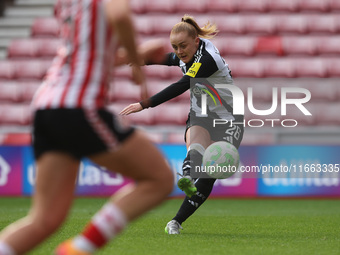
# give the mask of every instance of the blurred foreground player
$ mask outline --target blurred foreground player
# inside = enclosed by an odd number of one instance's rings
[[[230,91],[225,89],[218,89],[221,97],[221,105],[215,104],[212,100],[208,101],[207,108],[209,112],[207,116],[202,116],[201,111],[201,100],[195,86],[194,91],[190,91],[191,108],[187,123],[185,134],[185,140],[187,148],[187,155],[182,165],[183,175],[178,182],[178,187],[185,192],[186,196],[179,210],[176,215],[166,226],[165,231],[169,234],[179,234],[182,228],[181,224],[187,219],[205,202],[212,190],[216,179],[210,178],[198,178],[195,182],[190,173],[197,166],[201,166],[202,162],[202,158],[206,148],[215,141],[225,141],[231,143],[237,148],[239,147],[243,137],[243,115],[233,115],[232,110],[233,97]],[[183,73],[183,77],[177,82],[169,86],[155,95],[138,103],[132,104],[128,106],[121,111],[121,115],[126,115],[140,111],[149,107],[155,107],[183,93],[190,88],[190,80],[196,78],[205,78],[220,83],[233,85],[233,81],[230,70],[224,59],[220,55],[218,50],[209,39],[214,37],[218,31],[215,25],[209,23],[201,28],[191,16],[184,15],[181,22],[177,23],[173,28],[170,34],[170,41],[175,53],[169,53],[159,62],[152,62],[145,61],[146,64],[161,64],[171,66],[179,66]],[[222,125],[218,127],[213,127],[213,119],[223,119],[235,123],[231,125]],[[211,93],[217,92],[213,81],[206,87],[197,87],[198,91],[202,91],[202,88]],[[149,47],[146,45],[140,47],[141,52]]]
[[[56,255],[92,254],[122,231],[126,224],[162,202],[172,190],[173,175],[162,155],[144,135],[130,127],[123,126],[116,117],[105,109],[107,89],[110,81],[111,69],[115,59],[109,52],[114,52],[117,41],[125,48],[130,62],[135,65],[134,78],[140,84],[144,84],[144,75],[140,68],[140,59],[135,46],[135,36],[127,0],[59,0],[56,7],[57,16],[61,22],[61,31],[64,43],[44,83],[36,94],[32,104],[35,111],[34,118],[33,144],[37,169],[35,192],[31,209],[27,216],[4,229],[0,234],[0,255],[22,254],[31,250],[57,230],[65,220],[71,206],[80,160],[84,156],[98,164],[135,180],[137,182],[117,192],[94,216],[82,234],[59,245],[56,250]]]

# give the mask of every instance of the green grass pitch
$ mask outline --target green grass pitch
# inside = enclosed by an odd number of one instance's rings
[[[145,255],[190,254],[215,255],[225,254],[234,255],[299,254],[303,255],[308,254],[326,255],[340,254],[340,200],[282,199],[216,199],[209,200],[190,218],[183,225],[184,229],[180,235],[166,235],[163,230],[167,222],[174,216],[182,201],[177,199],[167,201],[161,206],[134,222],[115,240],[97,254]],[[53,250],[58,243],[78,233],[84,226],[95,212],[105,203],[106,199],[100,198],[78,198],[75,202],[69,218],[60,230],[43,244],[28,254],[35,255],[40,255],[52,254]],[[29,198],[0,198],[0,229],[26,214],[30,203]]]

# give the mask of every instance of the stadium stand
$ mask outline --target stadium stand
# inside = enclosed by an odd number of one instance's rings
[[[340,120],[339,110],[340,88],[339,84],[340,70],[340,15],[340,0],[227,0],[191,0],[185,1],[131,0],[136,26],[142,41],[154,38],[168,38],[171,28],[186,13],[192,14],[201,25],[209,20],[216,23],[220,31],[219,35],[213,41],[230,66],[235,82],[243,91],[247,100],[247,88],[253,88],[254,106],[269,109],[272,102],[272,88],[295,87],[307,88],[313,96],[308,106],[314,115],[305,119],[298,110],[292,110],[287,118],[297,119],[301,128],[298,132],[305,132],[303,143],[310,132],[311,142],[314,133],[313,128],[327,132],[328,128],[336,128]],[[25,144],[29,141],[28,136],[30,120],[29,103],[45,74],[60,44],[58,37],[59,27],[53,15],[53,0],[1,0],[0,11],[3,15],[0,19],[0,143],[16,144],[21,139]],[[126,121],[143,128],[155,142],[176,143],[183,143],[183,130],[189,106],[189,91],[159,107],[126,117]],[[109,92],[110,110],[118,112],[130,103],[137,102],[140,97],[140,89],[131,82],[131,69],[126,66],[115,69],[116,80],[112,82]],[[144,69],[148,77],[149,94],[156,93],[181,77],[181,72],[177,67],[149,66]],[[284,141],[285,130],[268,128],[262,133],[255,130],[247,130],[244,140],[245,144],[271,144]],[[264,119],[252,114],[246,108],[246,118]],[[9,132],[7,127],[14,127],[25,132]],[[279,117],[279,109],[271,116]]]

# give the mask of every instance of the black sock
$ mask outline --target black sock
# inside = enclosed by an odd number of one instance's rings
[[[176,216],[172,219],[177,221],[181,224],[188,218],[201,206],[211,193],[214,183],[217,179],[211,179],[201,178],[203,179],[198,179],[195,185],[197,189],[197,194],[193,196],[190,198],[186,196],[179,210],[176,215]]]
[[[190,150],[189,150],[186,157],[183,162],[182,171],[183,169],[183,175],[190,175],[190,170],[196,167],[197,166],[201,166],[202,162],[203,155],[196,150],[194,149]]]

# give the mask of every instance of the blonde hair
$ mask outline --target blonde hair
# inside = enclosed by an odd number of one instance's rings
[[[193,17],[186,14],[186,15],[183,16],[182,20],[173,27],[171,31],[171,34],[176,33],[176,34],[184,31],[188,33],[189,35],[190,36],[194,38],[199,37],[203,38],[210,39],[216,36],[219,31],[218,30],[216,24],[212,24],[208,21],[203,27],[199,27],[199,26]]]

